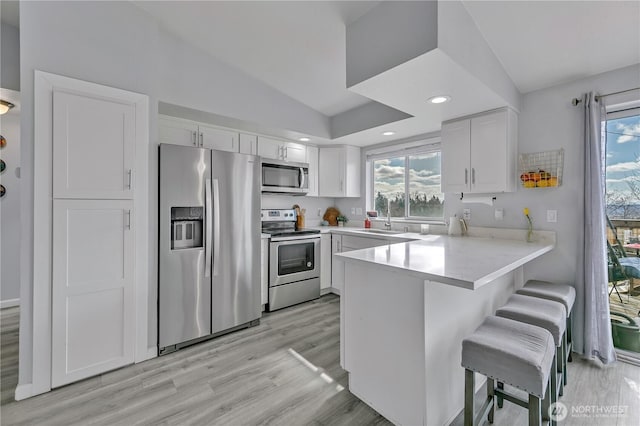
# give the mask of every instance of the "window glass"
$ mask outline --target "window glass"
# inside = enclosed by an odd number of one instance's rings
[[[440,152],[432,152],[432,153],[410,156],[408,160],[409,166],[408,181],[409,179],[409,194],[408,217],[442,218],[444,216],[443,209],[444,197],[441,192],[441,187],[440,183],[441,179],[441,156]]]
[[[629,116],[629,117],[607,120],[606,125],[606,197],[607,213],[610,219],[640,219],[640,115]]]
[[[373,178],[374,208],[378,213],[379,217],[386,217],[388,204],[390,202],[390,209],[391,217],[405,217],[405,157],[393,157],[373,161]]]

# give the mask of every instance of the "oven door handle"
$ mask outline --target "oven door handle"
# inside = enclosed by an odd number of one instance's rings
[[[269,240],[272,242],[294,242],[292,241],[304,242],[305,240],[309,242],[313,242],[315,240],[319,240],[321,235],[317,234],[311,234],[315,236],[304,235],[306,236],[301,236],[279,237],[273,237]]]

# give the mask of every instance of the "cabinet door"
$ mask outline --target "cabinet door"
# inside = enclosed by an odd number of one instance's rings
[[[264,305],[268,303],[268,270],[269,240],[264,237],[261,241],[261,304]]]
[[[196,123],[185,120],[183,120],[167,117],[159,117],[159,142],[173,144],[188,146],[199,146],[198,131],[198,127]]]
[[[331,266],[332,270],[331,277],[332,275],[331,285],[334,290],[337,294],[341,294],[344,287],[344,262],[338,258],[334,258],[333,254],[342,252],[342,236],[338,235],[331,235],[332,243],[332,262]]]
[[[507,190],[507,171],[509,159],[507,157],[508,152],[507,145],[507,115],[505,110],[498,112],[471,118],[471,191],[480,193],[493,192],[503,192]]]
[[[284,144],[284,159],[287,161],[303,163],[306,162],[306,146],[301,144],[293,143],[289,142]]]
[[[239,145],[238,140],[239,134],[236,132],[200,125],[199,127],[200,139],[200,146],[205,148],[231,152],[239,152]]]
[[[361,155],[359,147],[349,146],[341,147],[344,151],[344,155],[342,155],[344,166],[343,177],[344,175],[344,187],[343,196],[348,197],[360,197],[361,185]]]
[[[331,287],[331,276],[332,272],[331,267],[332,247],[331,234],[321,234],[321,260],[320,275],[321,289],[325,289]]]
[[[76,94],[54,91],[53,96],[53,198],[133,199],[135,125],[135,105],[101,98],[90,95]]]
[[[319,195],[322,197],[340,197],[344,196],[344,159],[342,156],[343,150],[339,147],[335,147],[327,148],[321,147],[319,151]]]
[[[276,159],[280,160],[283,159],[283,152],[284,142],[279,140],[258,136],[258,155],[265,158]]]
[[[309,183],[307,196],[318,197],[318,171],[319,151],[317,147],[307,146],[306,149],[306,161],[309,165],[308,176]]]
[[[470,188],[470,151],[471,123],[469,119],[447,123],[443,123],[442,127],[441,136],[442,141],[441,146],[441,168],[442,172],[441,181],[442,192],[447,193],[464,192],[468,192]]]
[[[53,200],[53,268],[52,299],[52,387],[56,387],[129,364],[133,363],[135,331],[133,280],[134,272],[134,241],[131,226],[133,200]]]
[[[239,151],[241,154],[258,155],[257,146],[257,135],[243,134],[242,132],[239,136],[239,141],[240,147]]]

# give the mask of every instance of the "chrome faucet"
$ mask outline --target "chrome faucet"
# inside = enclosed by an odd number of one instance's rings
[[[384,225],[387,230],[391,230],[390,210],[390,200],[388,200],[387,207],[387,217]]]

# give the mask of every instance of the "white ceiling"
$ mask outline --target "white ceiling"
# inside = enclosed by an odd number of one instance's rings
[[[369,102],[368,98],[347,90],[345,82],[345,25],[355,20],[377,5],[379,1],[161,1],[137,1],[137,5],[152,15],[171,31],[214,56],[327,116],[332,116]],[[490,46],[519,90],[523,93],[577,79],[640,62],[640,1],[496,1],[462,0],[465,6]],[[340,138],[336,142],[366,145],[436,130],[427,121],[415,117]],[[396,133],[393,137],[382,137],[379,132],[392,127]]]
[[[462,0],[489,45],[502,63],[505,70],[519,90],[524,93],[635,64],[640,62],[640,1],[482,1]]]
[[[368,99],[346,90],[345,24],[352,22],[376,5],[379,1],[207,1],[137,1],[137,5],[151,14],[165,26],[188,41],[214,56],[327,116],[331,116],[367,103]]]

